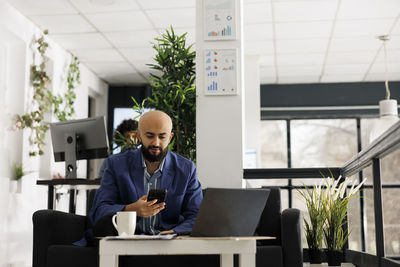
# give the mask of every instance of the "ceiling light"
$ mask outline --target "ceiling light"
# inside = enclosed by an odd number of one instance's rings
[[[387,57],[386,42],[390,39],[388,35],[385,35],[377,37],[383,42],[384,57],[385,75],[385,79],[386,99],[380,101],[379,103],[380,119],[374,123],[370,133],[370,143],[377,138],[382,134],[389,128],[399,120],[398,113],[397,100],[393,99],[390,99],[390,94],[388,76],[387,78],[388,73],[387,66]]]

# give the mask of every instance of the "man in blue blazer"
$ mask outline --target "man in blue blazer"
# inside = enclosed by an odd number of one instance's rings
[[[191,230],[202,200],[202,189],[197,177],[196,168],[193,162],[168,150],[168,146],[173,136],[171,119],[166,113],[159,111],[151,111],[144,114],[139,121],[139,127],[136,136],[142,144],[140,148],[112,156],[107,159],[107,166],[102,179],[100,188],[97,190],[92,209],[88,215],[94,224],[102,218],[111,216],[119,211],[137,211],[137,232],[149,234],[165,234],[177,232],[185,232]],[[165,202],[156,204],[157,200],[147,201],[147,194],[150,189],[167,189],[167,196]]]

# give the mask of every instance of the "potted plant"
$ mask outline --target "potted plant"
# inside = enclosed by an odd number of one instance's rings
[[[298,192],[303,199],[306,205],[308,212],[309,220],[304,219],[304,227],[308,248],[309,258],[310,264],[318,264],[322,262],[321,256],[322,254],[322,242],[324,234],[325,213],[324,212],[324,201],[322,189],[322,182],[320,185],[316,187],[310,188],[305,185],[305,191],[298,190]]]
[[[149,81],[152,91],[152,96],[147,98],[139,105],[133,97],[135,104],[134,108],[141,115],[144,111],[144,106],[148,106],[165,112],[172,118],[174,137],[169,148],[175,152],[194,161],[196,160],[196,100],[195,77],[195,58],[196,54],[191,45],[186,45],[186,33],[182,35],[177,35],[171,26],[160,38],[156,38],[153,47],[156,52],[153,64],[148,64],[153,71],[150,75]]]
[[[352,187],[346,196],[346,192],[347,186],[350,182],[348,178],[342,178],[341,175],[338,179],[328,178],[325,179],[326,190],[323,196],[323,208],[326,219],[326,224],[324,228],[324,238],[327,249],[328,266],[340,266],[342,261],[342,249],[349,236],[350,232],[344,230],[345,218],[347,213],[349,200],[353,198],[362,185],[367,180],[365,179],[356,186],[356,182],[353,182]]]
[[[26,175],[25,171],[24,171],[22,163],[14,163],[13,166],[13,178],[11,182],[10,183],[10,191],[13,193],[21,193],[21,189],[22,185],[21,186],[22,178],[25,174]]]

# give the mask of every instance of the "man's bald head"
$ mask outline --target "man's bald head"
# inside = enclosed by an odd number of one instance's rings
[[[152,111],[146,112],[145,114],[140,117],[138,128],[140,132],[142,130],[141,129],[145,128],[150,125],[153,127],[157,127],[161,129],[169,129],[167,133],[171,133],[172,129],[172,121],[168,114],[164,112],[158,110],[154,110]]]
[[[139,125],[137,135],[142,144],[142,152],[144,157],[147,161],[154,162],[160,162],[164,158],[168,151],[168,145],[173,137],[172,128],[172,121],[170,117],[165,113],[161,111],[149,111],[142,116],[139,121]]]

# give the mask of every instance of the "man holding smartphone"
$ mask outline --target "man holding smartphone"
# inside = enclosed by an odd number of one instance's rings
[[[197,178],[196,168],[193,162],[168,150],[168,145],[173,137],[172,128],[172,120],[166,113],[159,111],[149,111],[142,116],[139,121],[139,126],[136,136],[143,146],[135,150],[130,150],[107,159],[107,168],[104,173],[101,186],[97,191],[89,216],[94,224],[102,218],[107,218],[119,211],[136,211],[138,217],[136,229],[138,233],[153,234],[167,234],[191,231],[202,200],[202,191],[200,183]],[[155,189],[168,191],[165,202],[157,203],[157,199],[147,201],[149,191]]]

